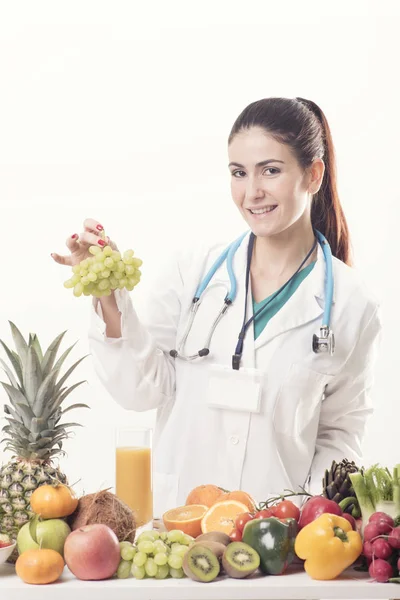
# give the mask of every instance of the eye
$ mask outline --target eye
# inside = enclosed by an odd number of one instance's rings
[[[264,172],[267,171],[273,171],[275,172],[270,174],[274,175],[280,172],[280,170],[276,168],[271,167],[267,167],[269,168],[266,168]]]
[[[231,173],[233,177],[240,178],[242,178],[246,173],[244,171],[240,170],[236,170]]]

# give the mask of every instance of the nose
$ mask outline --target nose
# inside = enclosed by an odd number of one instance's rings
[[[264,191],[261,184],[259,180],[256,176],[249,176],[246,183],[246,191],[245,189],[246,196],[246,200],[250,202],[258,199],[262,199],[264,196]]]

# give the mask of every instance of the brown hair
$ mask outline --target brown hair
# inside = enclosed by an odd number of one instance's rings
[[[337,192],[336,164],[334,147],[330,130],[327,120],[323,112],[314,102],[300,98],[293,99],[272,97],[255,101],[245,108],[235,121],[229,136],[228,143],[232,141],[235,135],[241,131],[253,127],[261,127],[281,143],[289,145],[303,170],[310,166],[315,158],[320,158],[324,160],[325,168],[324,176],[319,190],[313,197],[311,209],[311,218],[312,226],[323,234],[327,239],[331,247],[333,255],[348,265],[352,265],[348,226],[344,214]]]

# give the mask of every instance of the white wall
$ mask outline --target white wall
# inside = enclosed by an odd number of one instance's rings
[[[53,263],[49,252],[63,250],[66,237],[80,230],[84,217],[96,217],[123,249],[131,247],[144,261],[142,282],[133,294],[139,312],[149,294],[161,259],[197,238],[232,237],[245,228],[230,199],[226,149],[228,132],[236,116],[250,101],[273,95],[310,97],[324,109],[330,123],[337,151],[340,194],[351,230],[358,267],[382,300],[385,328],[374,393],[376,411],[365,441],[366,463],[381,462],[390,466],[400,460],[400,451],[395,452],[400,414],[398,390],[400,320],[399,316],[398,249],[399,188],[398,43],[399,18],[392,5],[352,2],[346,13],[345,3],[297,2],[148,2],[47,2],[0,2],[0,141],[1,263],[0,338],[11,344],[7,320],[13,320],[23,332],[36,331],[46,345],[61,331],[67,328],[66,344],[80,339],[73,354],[75,359],[87,353],[88,298],[76,298],[62,286],[69,271]],[[70,381],[85,378],[89,383],[74,393],[73,401],[90,403],[91,409],[68,413],[84,425],[66,445],[68,457],[61,462],[71,482],[81,479],[77,489],[91,491],[114,484],[113,428],[124,424],[153,424],[154,413],[136,414],[121,410],[99,385],[88,357]]]

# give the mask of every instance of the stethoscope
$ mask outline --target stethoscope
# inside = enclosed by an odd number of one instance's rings
[[[233,270],[233,259],[237,250],[248,233],[246,232],[229,245],[221,254],[213,264],[204,278],[197,287],[192,303],[187,326],[177,350],[171,350],[170,355],[174,358],[179,358],[186,361],[191,361],[208,355],[211,341],[216,327],[236,297],[237,291],[236,279]],[[332,255],[330,246],[327,240],[319,231],[315,230],[316,238],[313,246],[297,270],[287,282],[272,295],[266,303],[247,321],[247,301],[249,286],[251,261],[255,238],[254,233],[250,234],[247,256],[245,304],[243,324],[239,334],[236,348],[232,360],[232,368],[238,371],[243,351],[243,345],[246,332],[253,321],[274,299],[280,293],[286,288],[310,257],[319,243],[323,251],[326,271],[325,284],[325,303],[320,335],[313,334],[312,348],[315,353],[329,353],[333,355],[335,348],[334,334],[330,328],[330,324],[334,285],[333,278]],[[194,319],[201,303],[201,298],[211,280],[225,260],[230,281],[230,291],[225,295],[224,303],[213,323],[203,348],[193,355],[188,356],[184,354],[184,347],[193,324]]]

